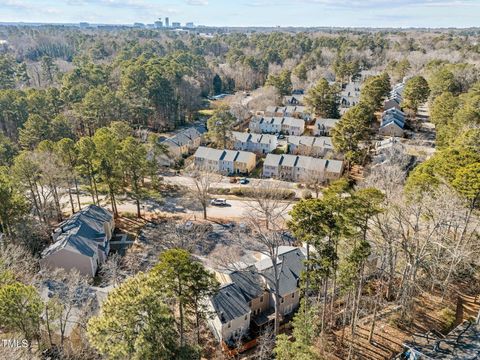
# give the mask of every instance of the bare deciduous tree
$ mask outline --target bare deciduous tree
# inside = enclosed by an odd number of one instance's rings
[[[194,182],[194,187],[192,190],[193,195],[202,207],[203,213],[203,218],[207,220],[207,208],[211,199],[210,194],[210,190],[213,183],[218,182],[220,178],[219,175],[205,169],[199,169],[192,173],[191,176]]]

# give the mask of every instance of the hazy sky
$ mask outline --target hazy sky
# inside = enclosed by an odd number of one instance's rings
[[[156,18],[168,16],[171,21],[185,22],[191,21],[197,24],[220,26],[295,26],[416,27],[463,27],[480,26],[480,0],[0,0],[0,22],[78,22],[83,21],[95,23],[130,24],[134,22],[152,23]]]

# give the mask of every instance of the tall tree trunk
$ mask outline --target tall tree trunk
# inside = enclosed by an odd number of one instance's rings
[[[321,333],[323,333],[325,328],[326,314],[327,307],[328,285],[329,279],[327,275],[324,280],[323,295],[322,314]]]
[[[71,189],[69,185],[68,189],[68,193],[71,206],[72,214],[76,213],[75,212],[75,209],[73,199]]]
[[[75,175],[74,180],[75,187],[77,199],[79,210],[83,209],[81,207],[80,195],[78,185],[78,180],[76,176]]]
[[[58,220],[61,221],[63,220],[63,215],[62,213],[58,195],[57,188],[54,184],[51,184],[53,191],[54,200],[57,213]]]

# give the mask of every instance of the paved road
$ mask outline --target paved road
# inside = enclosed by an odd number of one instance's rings
[[[301,197],[301,193],[302,189],[299,189],[297,183],[283,181],[271,179],[252,179],[248,178],[250,182],[248,184],[242,185],[238,183],[230,183],[231,178],[223,176],[225,177],[221,177],[219,181],[211,184],[211,187],[216,188],[224,188],[245,187],[260,186],[258,185],[269,187],[278,187],[282,189],[287,189],[295,191],[297,197]],[[176,175],[174,176],[165,176],[164,181],[169,184],[183,186],[192,189],[196,187],[192,178],[186,175]]]
[[[202,209],[197,200],[187,197],[180,197],[166,196],[161,203],[150,201],[141,202],[142,214],[157,214],[159,215],[167,213],[187,217],[185,218],[200,219],[203,215]],[[230,220],[240,221],[245,218],[247,213],[255,206],[255,202],[247,199],[239,199],[227,198],[228,206],[223,207],[209,206],[207,210],[207,216],[213,218],[222,219],[227,221]],[[135,201],[125,197],[117,196],[117,207],[119,212],[136,214],[137,211]],[[64,194],[61,199],[62,206],[65,212],[69,212],[71,208],[68,195]],[[92,203],[91,195],[83,195],[79,197],[83,206]],[[107,196],[100,195],[100,204],[110,209],[111,207]],[[76,196],[74,198],[76,205]]]

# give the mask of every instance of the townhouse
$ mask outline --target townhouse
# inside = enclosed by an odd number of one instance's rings
[[[254,153],[250,152],[234,150],[224,150],[216,149],[200,146],[194,154],[194,164],[197,168],[226,175],[241,174],[247,174],[255,168],[256,164],[256,157]]]
[[[200,128],[192,127],[183,130],[172,137],[161,141],[162,146],[163,145],[167,147],[169,158],[178,159],[185,155],[187,155],[198,148],[201,144],[204,131]]]
[[[265,328],[273,323],[275,318],[275,289],[274,266],[268,257],[263,256],[259,261],[240,270],[217,274],[223,284],[217,293],[209,299],[208,305],[212,309],[213,317],[208,320],[209,327],[218,341],[233,347],[238,340],[248,335],[250,338],[258,336]],[[285,322],[292,313],[298,308],[300,300],[300,277],[303,270],[306,257],[304,248],[285,246],[280,246],[278,250],[277,267],[279,274],[279,287],[277,291],[280,298],[278,306],[280,321]]]
[[[232,132],[231,136],[233,143],[233,149],[238,150],[246,151],[263,154],[269,153],[276,149],[278,145],[277,137],[273,135],[265,134],[250,133],[240,132]]]
[[[262,133],[277,134],[281,133],[289,135],[302,135],[305,130],[305,122],[303,119],[299,119],[291,117],[254,117],[250,122],[249,127],[252,132],[258,133]]]
[[[289,181],[307,181],[312,179],[320,181],[334,180],[340,178],[344,169],[343,161],[322,159],[307,156],[284,154],[286,155],[268,154],[263,165],[263,175],[264,177],[281,179]]]
[[[340,120],[341,119],[331,119],[319,118],[315,121],[312,132],[314,136],[329,136],[331,135],[331,131],[336,125]]]
[[[405,115],[402,111],[395,108],[391,108],[383,112],[379,132],[380,135],[387,136],[399,137],[403,136],[405,124]]]
[[[303,155],[317,157],[321,157],[332,156],[334,152],[334,149],[331,137],[324,137],[302,136],[287,136],[288,153],[296,155]]]
[[[294,117],[306,120],[310,120],[310,114],[305,106],[293,105],[282,106],[284,107],[272,106],[268,106],[264,112],[264,116],[269,117]]]
[[[94,205],[89,205],[71,216],[70,218],[59,224],[52,234],[53,243],[41,253],[40,267],[55,268],[62,268],[66,270],[77,269],[82,275],[94,277],[98,269],[106,260],[110,250],[110,241],[114,230],[115,224],[113,215],[107,209]]]

